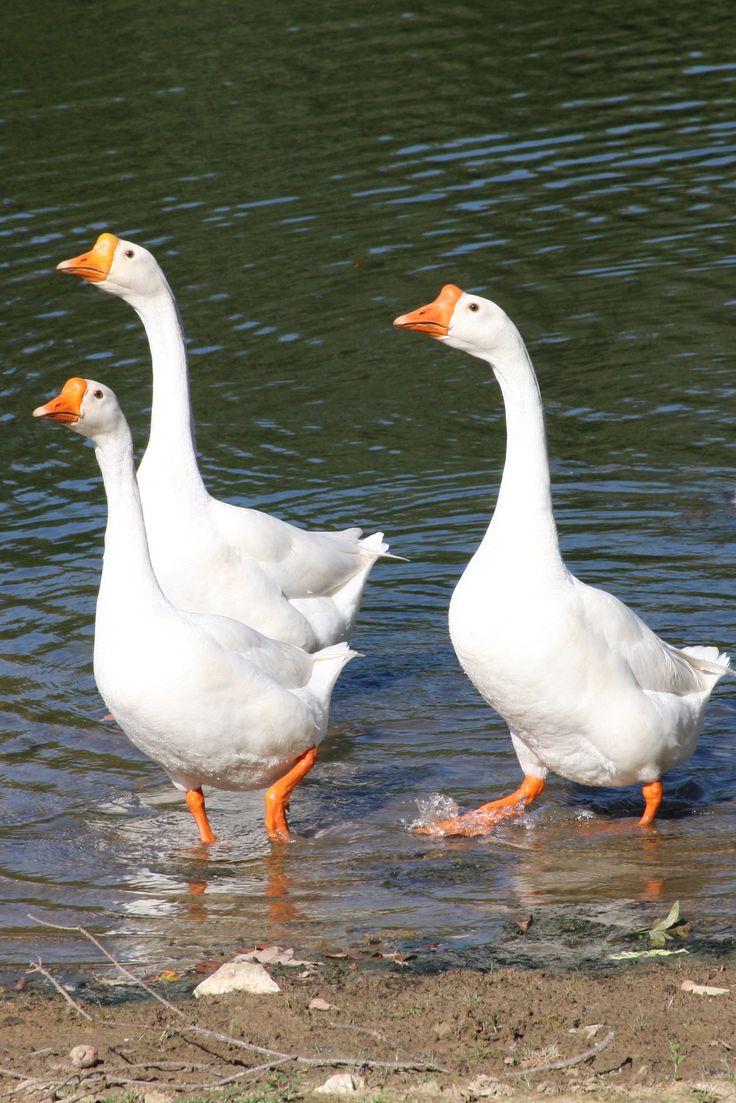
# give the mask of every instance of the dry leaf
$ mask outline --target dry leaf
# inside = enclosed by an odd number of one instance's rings
[[[381,952],[377,951],[371,954],[373,958],[390,960],[402,966],[407,965],[409,961],[416,959],[417,953],[411,953],[403,954],[397,951],[393,952]]]
[[[212,960],[204,960],[197,963],[194,967],[195,972],[200,973],[209,974],[217,970],[222,963]]]
[[[681,984],[681,990],[688,991],[700,995],[715,996],[729,993],[730,989],[698,984],[691,980],[684,980]]]
[[[624,960],[642,958],[648,958],[660,956],[669,956],[679,954],[687,954],[689,951],[684,948],[676,950],[671,950],[656,948],[654,949],[639,951],[623,951],[619,953],[608,955],[608,960]]]

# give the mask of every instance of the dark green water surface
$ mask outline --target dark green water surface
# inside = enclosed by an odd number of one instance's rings
[[[254,940],[309,947],[347,947],[374,935],[405,947],[436,940],[459,949],[487,945],[518,910],[583,906],[609,910],[681,899],[695,917],[728,926],[735,887],[736,700],[732,683],[720,683],[695,757],[667,778],[665,812],[651,836],[638,831],[639,792],[587,790],[553,779],[540,805],[494,840],[432,841],[409,834],[418,801],[443,792],[467,808],[515,786],[519,772],[504,725],[482,704],[456,663],[445,628],[449,595],[490,516],[505,448],[501,398],[481,363],[390,327],[393,316],[427,302],[449,281],[503,304],[528,341],[545,397],[557,516],[566,558],[579,577],[617,592],[673,643],[713,643],[736,650],[735,376],[736,96],[732,5],[647,5],[453,4],[413,8],[388,3],[102,3],[42,1],[5,10],[0,115],[3,170],[0,455],[3,485],[0,704],[0,963],[17,966],[41,952],[51,964],[87,960],[90,951],[75,938],[39,931],[27,914],[102,931],[127,959],[152,964]],[[92,628],[105,509],[93,453],[71,434],[32,423],[31,410],[72,375],[88,375],[115,387],[141,447],[147,435],[151,372],[143,329],[128,306],[53,271],[56,263],[89,247],[103,229],[137,241],[154,251],[175,290],[187,334],[201,465],[212,493],[314,527],[379,527],[410,563],[381,565],[373,573],[353,643],[366,655],[346,669],[334,696],[331,738],[291,805],[296,844],[274,850],[263,835],[261,794],[211,794],[208,807],[222,843],[205,856],[196,849],[190,815],[162,772],[105,721],[91,671]]]

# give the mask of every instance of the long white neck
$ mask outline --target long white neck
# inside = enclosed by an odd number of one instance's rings
[[[527,351],[517,330],[509,322],[509,334],[501,353],[488,360],[501,387],[506,413],[507,441],[505,463],[495,511],[480,549],[555,572],[565,570],[560,554],[557,531],[553,512],[543,407],[537,379]]]
[[[141,318],[148,338],[152,360],[153,388],[150,438],[138,473],[146,487],[153,481],[164,480],[169,490],[191,497],[208,497],[197,464],[188,380],[186,351],[183,332],[176,304],[168,284],[162,275],[161,291],[143,296],[131,296],[128,300]]]
[[[108,504],[108,516],[105,537],[105,547],[98,605],[98,615],[101,607],[120,609],[127,615],[139,616],[142,606],[151,602],[167,603],[155,577],[151,563],[134,463],[132,441],[129,429],[126,422],[95,444],[95,454],[102,473]]]

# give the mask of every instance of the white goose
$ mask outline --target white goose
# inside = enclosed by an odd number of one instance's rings
[[[164,592],[175,605],[198,611],[225,614],[249,624],[268,635],[311,651],[350,637],[370,569],[388,551],[381,532],[362,539],[360,528],[331,533],[305,531],[257,510],[230,505],[209,496],[197,465],[190,405],[185,344],[174,297],[159,264],[147,249],[104,232],[89,252],[58,264],[59,270],[79,276],[129,303],[140,316],[148,337],[152,357],[153,389],[150,440],[137,474],[153,566]]]
[[[489,364],[503,392],[507,426],[506,458],[496,508],[484,538],[453,593],[449,614],[450,632],[460,663],[484,699],[506,720],[525,779],[517,791],[465,815],[432,825],[430,834],[479,834],[489,831],[497,820],[529,804],[541,793],[548,770],[577,782],[595,786],[641,785],[646,806],[640,824],[652,824],[662,799],[661,774],[690,757],[695,747],[710,694],[730,662],[716,647],[674,648],[657,637],[628,607],[606,592],[584,585],[567,570],[560,553],[552,505],[542,402],[535,374],[520,333],[495,303],[447,284],[433,303],[395,319],[397,328],[422,331]]]
[[[270,839],[289,838],[285,812],[291,791],[315,763],[317,746],[326,733],[331,692],[341,669],[355,654],[343,643],[313,654],[268,638],[244,624],[226,617],[181,611],[164,596],[152,568],[134,466],[131,434],[112,390],[93,380],[71,378],[57,397],[33,411],[35,417],[60,422],[93,441],[109,504],[104,557],[95,624],[94,669],[99,691],[111,713],[133,743],[163,767],[176,787],[185,791],[203,843],[216,841],[206,816],[202,784],[232,791],[270,786],[266,794],[266,828]]]

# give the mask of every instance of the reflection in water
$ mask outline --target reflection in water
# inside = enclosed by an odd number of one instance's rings
[[[304,912],[295,907],[290,898],[291,884],[290,870],[284,857],[277,853],[264,855],[263,860],[265,871],[263,890],[264,917],[267,924],[289,924],[296,920],[305,918]],[[205,897],[209,883],[205,880],[187,881],[186,910],[186,918],[195,922],[203,921],[209,918],[208,901]],[[206,861],[206,853],[201,856]],[[202,874],[207,871],[203,867]]]
[[[708,816],[669,822],[643,832],[633,819],[615,823],[553,804],[527,814],[483,840],[433,841],[385,830],[351,828],[347,838],[329,830],[254,859],[231,852],[181,865],[186,879],[156,876],[149,868],[137,876],[146,894],[122,908],[127,918],[117,931],[131,960],[149,961],[152,948],[164,947],[167,961],[190,962],[224,946],[226,953],[251,943],[316,946],[321,950],[361,948],[375,934],[409,947],[441,939],[457,950],[490,941],[501,935],[512,916],[529,912],[539,917],[562,902],[595,909],[599,920],[616,924],[624,913],[629,929],[647,924],[635,909],[653,906],[659,919],[663,904],[679,898],[692,916],[694,901],[707,900],[711,921],[730,913],[726,895],[713,895],[713,888],[729,880],[734,848],[729,839],[713,845]]]
[[[443,350],[398,341],[390,319],[449,281],[496,299],[527,334],[546,402],[555,507],[565,559],[576,575],[623,598],[665,639],[735,645],[733,290],[734,61],[723,53],[732,10],[718,2],[694,26],[643,5],[627,22],[574,2],[553,15],[525,0],[489,29],[483,8],[466,5],[421,16],[378,0],[359,15],[330,4],[302,19],[276,0],[253,21],[233,22],[228,5],[120,10],[113,40],[101,5],[59,20],[46,0],[5,13],[13,72],[0,94],[8,156],[0,224],[5,246],[2,468],[4,477],[0,694],[0,962],[83,960],[87,947],[31,927],[26,913],[91,926],[131,961],[171,963],[254,941],[345,947],[372,935],[473,947],[493,941],[517,907],[598,906],[608,915],[623,901],[680,900],[706,921],[730,916],[734,885],[736,707],[730,685],[718,686],[697,754],[668,777],[663,815],[651,837],[635,829],[639,792],[596,792],[552,780],[541,806],[487,840],[435,842],[410,835],[419,797],[451,792],[465,810],[516,784],[517,769],[504,727],[476,696],[455,662],[445,628],[449,596],[492,510],[505,444],[500,397],[478,368]],[[69,375],[89,374],[115,387],[141,447],[149,421],[150,371],[144,337],[123,306],[65,284],[53,267],[107,229],[152,247],[173,285],[187,336],[200,463],[211,494],[315,527],[384,528],[394,550],[412,560],[374,572],[352,643],[366,656],[350,665],[334,697],[331,736],[291,805],[295,844],[274,852],[259,834],[261,794],[213,794],[208,799],[223,840],[201,857],[187,851],[190,824],[156,768],[106,723],[91,677],[91,639],[104,513],[93,456],[81,467],[75,443],[40,433],[29,413]],[[70,57],[94,56],[105,34],[105,70],[67,64]],[[33,66],[41,17],[47,65]],[[141,80],[130,81],[130,56],[142,59]]]
[[[296,907],[290,898],[291,890],[290,872],[287,861],[281,854],[265,855],[265,862],[267,877],[264,891],[268,922],[276,925],[292,923],[297,920],[304,920],[306,916],[303,910]]]

